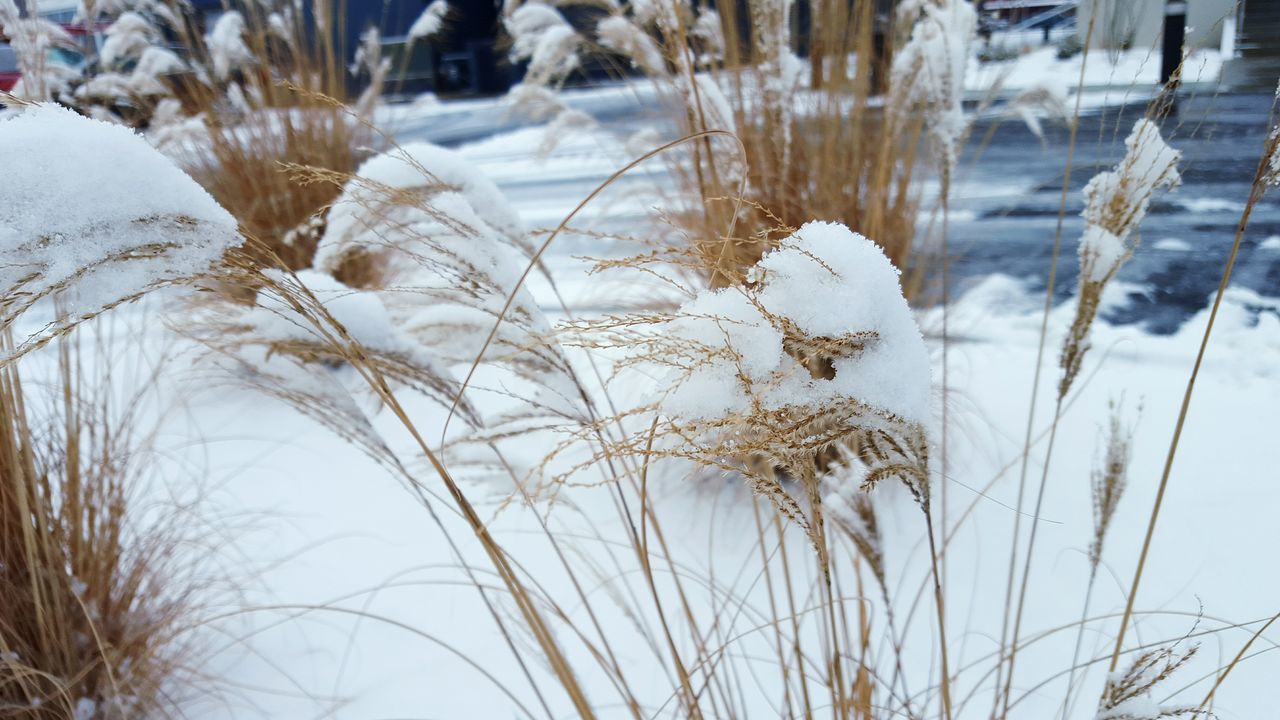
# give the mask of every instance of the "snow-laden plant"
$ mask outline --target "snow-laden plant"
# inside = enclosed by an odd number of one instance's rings
[[[233,10],[220,15],[209,32],[205,39],[209,52],[214,77],[221,81],[230,80],[233,74],[253,62],[255,55],[245,40],[246,24],[242,14]]]
[[[526,354],[529,336],[545,333],[548,325],[529,291],[519,284],[532,256],[522,223],[496,185],[454,152],[428,143],[412,143],[367,160],[351,178],[329,212],[326,231],[320,241],[314,265],[352,286],[384,291],[398,328],[455,363],[470,362],[480,351],[500,314],[505,317],[492,341],[489,357],[532,362],[542,373],[562,364],[559,358]]]
[[[582,399],[568,379],[571,367],[557,346],[546,339],[551,327],[522,280],[533,259],[522,223],[495,185],[451,150],[416,142],[369,159],[350,177],[318,173],[310,181],[340,183],[343,189],[324,220],[312,268],[295,274],[248,268],[246,283],[257,289],[253,304],[218,303],[202,311],[200,339],[236,363],[238,373],[298,405],[329,408],[320,414],[350,419],[364,415],[326,375],[328,370],[357,364],[401,387],[406,387],[451,410],[471,429],[488,425],[491,432],[510,432],[508,424],[532,415],[551,415],[580,423]],[[481,363],[511,373],[529,393],[530,403],[511,416],[481,418],[462,389],[474,365]],[[353,438],[368,449],[371,436],[362,432]]]
[[[654,414],[654,424],[627,443],[628,452],[683,459],[744,476],[758,493],[771,499],[782,513],[804,526],[818,546],[824,546],[818,525],[820,497],[814,455],[835,444],[853,445],[868,465],[863,481],[868,487],[887,477],[901,478],[924,507],[929,502],[926,428],[930,415],[930,373],[928,353],[898,284],[898,273],[875,244],[837,224],[814,222],[804,225],[750,269],[744,285],[704,291],[673,312],[647,316],[624,316],[573,326],[569,342],[626,349],[622,364],[656,375],[657,400],[632,412]],[[807,497],[796,499],[787,488],[786,479],[797,481]]]
[[[449,3],[445,0],[432,0],[424,9],[409,29],[408,35],[411,41],[427,39],[439,33],[444,27],[445,21],[450,11]]]
[[[892,82],[896,112],[904,112],[919,108],[924,110],[929,133],[943,154],[942,168],[945,176],[954,168],[958,155],[958,144],[965,132],[968,124],[963,111],[964,74],[970,57],[970,47],[976,31],[977,15],[972,5],[966,0],[923,0],[916,11],[914,3],[898,10],[902,13],[919,12],[908,40],[895,54],[892,69]]]
[[[567,109],[555,94],[573,71],[581,65],[580,51],[582,39],[557,8],[540,0],[527,0],[503,14],[503,27],[512,40],[509,55],[513,63],[527,62],[525,77],[508,92],[508,102],[514,107],[538,119],[548,119]]]
[[[1059,398],[1065,396],[1079,372],[1085,355],[1090,347],[1089,332],[1099,308],[1103,291],[1132,253],[1136,244],[1133,234],[1145,216],[1151,199],[1158,189],[1176,187],[1180,181],[1178,167],[1183,154],[1167,145],[1154,121],[1145,118],[1138,121],[1125,141],[1126,155],[1115,168],[1098,174],[1084,187],[1086,227],[1079,243],[1080,271],[1076,314],[1064,343],[1060,359],[1062,375],[1059,385]]]
[[[3,355],[0,362],[8,362],[98,314],[161,287],[187,282],[214,271],[227,251],[241,243],[235,220],[191,179],[131,130],[86,118],[54,105],[37,105],[0,123],[0,197],[0,286],[5,294],[0,304],[0,329],[9,329],[41,300],[56,299],[58,310],[32,325],[18,327],[28,337]]]
[[[565,334],[567,344],[619,351],[622,382],[632,382],[631,370],[654,379],[650,399],[622,412],[614,424],[634,431],[607,447],[608,457],[635,457],[643,465],[670,458],[738,476],[806,532],[816,552],[829,608],[834,607],[825,496],[844,494],[823,479],[816,456],[838,447],[865,492],[886,480],[901,480],[920,506],[933,550],[933,519],[927,426],[931,424],[931,382],[929,354],[901,290],[898,272],[876,244],[839,224],[811,221],[786,237],[746,272],[745,283],[701,291],[674,312],[620,316],[571,324]],[[939,613],[943,678],[940,688],[947,717],[951,711],[940,584],[934,583]],[[843,496],[836,515],[849,522]],[[834,677],[841,677],[840,658],[832,658]],[[843,689],[835,690],[836,702],[843,702]]]
[[[105,31],[105,41],[99,51],[100,71],[85,78],[74,94],[76,106],[83,109],[102,108],[105,112],[118,107],[127,107],[142,112],[142,119],[150,116],[149,110],[165,99],[172,99],[172,89],[161,79],[166,75],[185,71],[189,67],[176,53],[162,45],[162,32],[152,21],[137,12],[130,11],[119,15]]]

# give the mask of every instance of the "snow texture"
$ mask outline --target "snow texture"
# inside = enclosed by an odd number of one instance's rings
[[[599,41],[605,47],[619,53],[628,59],[634,66],[651,75],[665,75],[665,66],[661,51],[650,35],[621,15],[612,15],[599,22],[596,29]]]
[[[684,420],[712,420],[751,410],[753,401],[765,409],[800,408],[817,412],[840,400],[853,400],[912,423],[923,424],[929,419],[930,365],[925,345],[901,291],[897,271],[874,243],[838,224],[811,221],[781,243],[778,249],[767,254],[747,276],[754,289],[728,288],[699,295],[681,308],[669,334],[696,346],[728,349],[706,364],[693,357],[682,375],[668,380],[676,386],[663,403],[664,412]],[[812,339],[850,339],[857,349],[833,360],[835,374],[833,379],[815,378],[787,351],[788,333]]]
[[[68,314],[92,313],[155,287],[208,271],[229,248],[240,243],[235,220],[198,185],[138,135],[126,128],[84,118],[69,110],[41,104],[0,123],[0,197],[0,284],[10,296],[0,312],[0,322],[7,326],[29,303],[18,298],[39,297],[59,291]]]
[[[411,39],[426,39],[438,33],[443,26],[443,22],[449,10],[449,6],[446,0],[433,0],[423,11],[411,26],[408,34]]]
[[[253,54],[244,40],[245,22],[243,16],[238,11],[227,11],[220,16],[206,39],[213,65],[214,73],[217,79],[226,80],[235,72],[253,60]]]

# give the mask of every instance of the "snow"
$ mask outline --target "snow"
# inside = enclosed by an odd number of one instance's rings
[[[115,19],[105,32],[106,38],[100,50],[100,58],[105,67],[112,68],[131,59],[139,57],[146,48],[150,47],[157,33],[150,22],[135,12],[126,12]]]
[[[975,58],[970,60],[964,88],[975,93],[984,93],[996,88],[1005,91],[1015,91],[1041,84],[1053,84],[1074,91],[1079,82],[1084,91],[1108,88],[1118,90],[1111,102],[1121,101],[1125,95],[1158,89],[1160,62],[1158,50],[1136,49],[1120,51],[1114,63],[1106,52],[1090,51],[1087,56],[1082,53],[1064,60],[1057,59],[1055,47],[1042,47],[1026,53],[1011,61],[982,63]],[[1195,49],[1184,62],[1183,75],[1184,84],[1217,82],[1224,61],[1215,49]],[[1082,65],[1084,69],[1084,82],[1080,83]]]
[[[605,47],[619,53],[630,60],[633,65],[647,74],[660,76],[665,74],[665,65],[662,54],[652,37],[622,15],[612,15],[598,22],[596,29],[599,41]]]
[[[1177,166],[1183,156],[1165,142],[1157,125],[1146,118],[1137,121],[1125,142],[1127,151],[1123,160],[1112,170],[1096,174],[1084,188],[1086,206],[1083,215],[1088,224],[1103,227],[1123,241],[1146,215],[1152,195],[1158,187],[1173,188],[1179,184],[1180,178]]]
[[[80,117],[68,109],[41,104],[0,123],[0,191],[6,202],[0,204],[0,286],[12,293],[19,289],[35,298],[59,291],[67,313],[90,313],[164,283],[207,272],[226,250],[240,242],[234,219],[190,178],[130,129]],[[11,306],[2,318],[5,325],[13,321]]]
[[[1154,250],[1177,252],[1189,252],[1194,249],[1191,243],[1179,238],[1168,237],[1156,240],[1151,246]]]
[[[557,79],[577,66],[576,48],[580,39],[569,24],[556,9],[540,2],[526,2],[504,18],[507,31],[512,36],[511,56],[514,61],[530,60],[526,82],[538,82],[553,78]]]
[[[1126,244],[1129,236],[1146,215],[1153,193],[1160,187],[1175,188],[1181,180],[1177,166],[1181,159],[1181,153],[1168,146],[1154,123],[1144,118],[1137,121],[1125,141],[1126,155],[1115,169],[1097,173],[1084,188],[1085,208],[1082,214],[1087,224],[1078,249],[1082,269],[1081,282],[1101,283],[1107,281],[1127,258],[1130,247]]]
[[[442,29],[444,20],[450,10],[447,0],[432,0],[425,8],[410,28],[408,36],[414,39],[424,39],[435,35]]]
[[[1243,203],[1237,201],[1219,198],[1175,198],[1175,202],[1190,212],[1200,214],[1216,212],[1224,212],[1241,213],[1245,207]]]
[[[929,418],[930,361],[898,283],[898,273],[875,244],[838,224],[810,221],[763,258],[747,277],[758,285],[753,291],[730,288],[704,293],[681,307],[668,335],[719,354],[707,363],[694,351],[685,368],[659,382],[657,388],[673,388],[662,404],[663,411],[686,420],[710,420],[749,410],[756,405],[769,410],[792,407],[816,412],[840,400],[853,400],[913,423],[924,424]],[[833,379],[815,378],[783,349],[791,341],[848,338],[861,347],[833,360],[835,375]]]
[[[448,643],[504,679],[521,676],[460,568],[461,561],[483,568],[484,554],[470,541],[455,558],[425,509],[382,466],[317,422],[222,375],[185,374],[186,363],[160,383],[183,404],[164,432],[158,455],[205,469],[213,487],[209,518],[235,526],[218,532],[218,545],[247,578],[226,617],[204,628],[216,653],[204,669],[235,684],[235,691],[186,712],[196,720],[324,716],[327,712],[360,717],[505,717],[520,714],[511,698],[434,641]],[[1280,586],[1274,573],[1261,572],[1280,536],[1274,523],[1277,407],[1280,301],[1233,288],[1225,299],[1198,384],[1144,583],[1138,622],[1143,641],[1180,637],[1198,622],[1211,628],[1271,615]],[[951,405],[946,524],[956,532],[946,554],[949,609],[963,689],[979,686],[998,627],[1017,478],[1004,469],[1020,456],[1044,297],[998,275],[980,284],[950,307],[950,359]],[[1132,289],[1111,286],[1095,333],[1096,373],[1081,380],[1060,425],[1040,541],[1047,568],[1031,587],[1025,624],[1030,634],[1079,620],[1076,598],[1086,578],[1091,509],[1088,480],[1096,434],[1109,400],[1122,394],[1146,408],[1135,434],[1130,486],[1103,554],[1108,576],[1130,577],[1185,382],[1208,317],[1201,312],[1174,335],[1159,337],[1105,322],[1105,310]],[[612,598],[644,593],[635,559],[623,556],[629,529],[615,518],[611,488],[569,487],[555,507],[502,506],[510,484],[481,478],[464,484],[493,533],[527,572],[543,581],[578,629],[590,626],[536,522],[541,513],[577,557],[601,570],[597,610],[647,708],[660,706],[673,689],[664,669]],[[768,598],[760,586],[750,495],[730,481],[653,468],[651,498],[681,571],[698,578],[715,569],[715,584],[691,599],[707,618],[729,603],[741,603],[743,619],[720,613],[742,656],[769,657],[771,644],[751,645],[753,617],[768,613]],[[542,129],[528,127],[449,152],[406,148],[469,205],[499,202],[481,179],[498,180],[515,227],[559,219],[581,199],[579,187],[617,168],[621,149],[598,129],[576,134],[545,159],[536,158]],[[798,244],[766,258],[758,275],[772,307],[784,307],[812,332],[827,332],[868,320],[856,300],[801,302],[824,293],[870,294],[886,267],[871,254],[849,269],[858,285],[811,273],[815,261]],[[875,494],[891,581],[905,588],[895,609],[907,618],[916,585],[929,577],[917,509],[887,486]],[[301,274],[327,308],[360,339],[378,346],[403,329],[384,295],[344,289],[323,274]],[[400,451],[428,492],[441,489],[390,417],[367,400],[342,395],[340,367],[308,376],[345,414]],[[1218,711],[1224,717],[1269,717],[1276,664],[1267,654],[1240,666],[1220,692]],[[1073,638],[1059,632],[1020,649],[1018,692],[1062,670]],[[1210,672],[1257,628],[1257,624],[1207,637],[1203,662],[1179,673],[1169,691]],[[916,620],[905,640],[913,689],[927,687],[933,648],[926,623]],[[419,188],[424,176],[407,158],[384,157],[360,170],[391,186]],[[1017,706],[1018,717],[1055,717],[1065,680],[1058,678]],[[840,253],[859,244],[833,226],[806,228],[802,246]],[[440,408],[407,395],[406,410],[431,440],[443,422]],[[611,686],[589,669],[582,676],[603,717],[613,715]],[[760,689],[744,683],[750,708],[774,708],[780,686],[763,674]],[[1089,623],[1088,657],[1106,654],[1115,620]],[[1122,611],[1125,588],[1118,582],[1099,587],[1097,615]],[[504,447],[521,468],[538,461],[547,446],[537,439]],[[1075,312],[1070,301],[1052,309],[1048,345],[1054,348]],[[1103,679],[1096,669],[1084,681],[1080,717],[1089,717]],[[985,717],[990,695],[980,689],[958,718]],[[1035,417],[1034,463],[1043,459],[1047,409]],[[574,269],[570,251],[553,244],[548,263],[559,270]],[[788,542],[793,572],[806,573],[807,548]],[[940,317],[937,309],[918,312],[916,320],[936,339]],[[652,288],[634,284],[630,301],[641,307],[659,297]],[[557,280],[587,290],[602,281],[564,272]],[[549,286],[534,285],[534,305],[557,307]],[[939,427],[937,398],[926,395],[924,414],[931,427]],[[470,537],[451,512],[440,521],[457,539]],[[525,705],[537,702],[524,684],[511,680],[509,689]],[[1042,398],[1053,392],[1051,358],[1042,373]],[[831,286],[795,286],[794,277],[821,278]],[[550,693],[553,714],[571,714],[562,698]],[[1203,682],[1174,701],[1197,700],[1207,688]],[[920,399],[891,397],[884,402],[919,405]],[[912,384],[929,385],[928,364]],[[579,648],[572,658],[588,666],[591,657]],[[629,390],[652,399],[650,383]],[[925,345],[938,365],[935,339]],[[743,567],[742,579],[720,569]],[[127,319],[144,306],[118,310]],[[738,302],[742,318],[759,319]],[[866,600],[876,618],[882,603]]]
[[[1103,282],[1108,278],[1126,257],[1127,250],[1122,239],[1099,225],[1089,224],[1082,235],[1079,246],[1079,253],[1083,267],[1087,267],[1089,271],[1087,279],[1093,282]]]
[[[1259,245],[1259,249],[1272,250],[1280,250],[1280,235],[1272,235],[1263,239]]]
[[[246,27],[243,16],[237,11],[231,10],[220,15],[206,39],[209,52],[213,62],[214,75],[220,80],[225,80],[242,67],[252,62],[253,56],[243,37]]]

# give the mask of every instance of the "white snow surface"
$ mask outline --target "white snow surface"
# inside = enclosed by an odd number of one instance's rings
[[[24,281],[24,291],[38,293],[61,286],[83,272],[64,297],[72,312],[89,312],[162,283],[205,272],[230,247],[240,243],[235,220],[198,185],[138,135],[126,128],[84,118],[58,106],[40,105],[0,122],[0,193],[5,199],[0,205],[0,287],[12,288]],[[112,260],[134,253],[140,258],[117,262]]]

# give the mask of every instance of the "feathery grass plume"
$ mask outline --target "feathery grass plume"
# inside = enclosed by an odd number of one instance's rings
[[[16,100],[30,102],[44,102],[65,98],[72,88],[77,74],[69,65],[50,61],[53,52],[59,49],[70,49],[76,47],[73,40],[62,26],[38,16],[34,2],[22,12],[15,0],[0,0],[0,36],[6,37],[14,53],[21,77],[10,93]]]
[[[118,388],[105,386],[99,371],[90,369],[76,341],[66,338],[44,352],[57,354],[51,377],[38,383],[20,375],[17,363],[0,367],[0,609],[0,716],[47,720],[109,720],[179,716],[178,700],[195,678],[199,647],[190,630],[198,621],[200,595],[207,581],[181,550],[196,542],[187,513],[165,511],[143,491],[150,476],[146,452],[157,428],[147,428],[145,397],[119,397]],[[5,330],[2,342],[8,346],[11,335]],[[200,679],[203,693],[208,691],[207,679]]]
[[[1095,572],[1100,562],[1107,534],[1119,503],[1128,483],[1128,470],[1132,448],[1133,428],[1125,426],[1119,405],[1113,401],[1110,406],[1110,419],[1105,445],[1105,454],[1101,467],[1095,467],[1091,474],[1091,484],[1094,527],[1093,535],[1089,548],[1089,561]]]
[[[497,186],[453,151],[425,143],[413,143],[369,159],[351,176],[313,171],[315,182],[337,184],[341,193],[330,208],[318,241],[313,268],[294,273],[260,268],[252,258],[241,258],[241,285],[253,290],[250,303],[208,303],[197,309],[194,336],[246,382],[299,407],[376,457],[385,457],[385,449],[359,399],[371,394],[362,376],[346,371],[357,364],[400,389],[407,389],[456,414],[467,430],[448,444],[450,451],[462,444],[489,446],[497,440],[549,424],[579,427],[585,423],[584,397],[566,357],[550,337],[550,324],[522,282],[525,272],[536,266],[526,229]],[[464,390],[479,365],[498,373],[497,387],[480,386],[474,390],[508,396],[519,393],[522,401],[509,410],[482,415]],[[465,380],[458,370],[469,366]]]
[[[1158,521],[1198,376],[1212,335],[1212,331],[1238,257],[1244,235],[1255,207],[1262,201],[1269,189],[1280,185],[1277,169],[1280,165],[1280,89],[1279,86],[1268,119],[1270,130],[1264,142],[1248,197],[1237,225],[1232,247],[1225,264],[1191,372],[1186,385],[1161,475],[1146,531],[1111,656],[1109,670],[1113,672],[1117,668],[1136,600]]]
[[[1181,180],[1177,166],[1183,154],[1167,145],[1155,123],[1145,118],[1137,121],[1125,142],[1127,151],[1124,159],[1112,170],[1099,173],[1084,187],[1086,228],[1079,243],[1080,267],[1077,310],[1060,355],[1061,377],[1058,390],[1059,398],[1065,397],[1081,368],[1084,357],[1090,347],[1089,332],[1099,308],[1103,291],[1132,253],[1136,243],[1129,238],[1145,216],[1151,199],[1157,188],[1175,188]]]
[[[537,0],[529,0],[518,5],[507,3],[502,18],[503,27],[511,41],[509,56],[513,63],[528,62],[524,78],[507,92],[506,102],[512,108],[537,120],[549,120],[569,110],[556,94],[568,78],[581,64],[580,51],[583,39],[554,5]]]
[[[394,327],[448,365],[469,364],[483,353],[486,364],[504,366],[542,388],[566,388],[558,379],[570,373],[567,361],[555,344],[544,340],[551,327],[522,280],[534,254],[522,222],[495,184],[453,151],[423,142],[395,148],[366,162],[348,182],[329,212],[328,226],[319,244],[314,266],[349,286],[373,291],[385,306]]]
[[[1094,720],[1161,720],[1165,718],[1193,718],[1205,714],[1193,706],[1171,706],[1158,704],[1151,696],[1153,690],[1197,654],[1198,646],[1192,646],[1186,653],[1180,653],[1173,647],[1163,647],[1144,652],[1137,656],[1125,671],[1114,673],[1108,677]]]
[[[87,319],[158,288],[184,283],[213,272],[227,251],[241,243],[234,219],[193,181],[130,129],[85,118],[57,106],[39,105],[0,122],[0,193],[0,286],[5,294],[0,304],[0,329],[27,335],[0,353],[0,364],[7,363],[65,333]],[[21,327],[15,323],[39,302],[57,297],[59,310]]]
[[[1083,647],[1085,630],[1108,532],[1128,483],[1128,471],[1131,458],[1134,427],[1123,420],[1122,401],[1113,401],[1109,404],[1110,414],[1109,423],[1103,444],[1102,463],[1091,470],[1090,484],[1093,514],[1093,532],[1088,551],[1090,573],[1084,596],[1072,659],[1062,706],[1062,719],[1068,718],[1076,700],[1076,670]],[[1081,681],[1089,675],[1086,667]]]
[[[329,23],[335,7],[325,4],[305,13],[289,0],[266,0],[223,13],[204,38],[197,31],[190,16],[184,15],[178,42],[189,54],[188,62],[199,71],[175,79],[181,111],[166,112],[164,125],[156,131],[157,144],[236,218],[252,243],[247,251],[258,263],[293,270],[310,267],[324,208],[337,197],[339,185],[316,181],[315,173],[349,174],[355,170],[376,138],[368,120],[385,75],[385,63],[377,52],[366,54],[367,90],[354,105],[345,106],[352,73],[360,71],[346,67],[347,54],[356,50],[342,47],[343,28],[315,28],[315,22]]]
[[[608,422],[634,431],[624,438],[605,440],[607,457],[635,457],[643,465],[662,459],[678,460],[739,477],[808,535],[819,564],[824,611],[832,634],[840,627],[823,499],[829,493],[814,461],[814,454],[838,444],[857,446],[866,471],[859,477],[865,490],[884,480],[901,480],[917,499],[932,533],[926,425],[930,416],[930,359],[898,282],[898,272],[877,245],[836,223],[811,222],[798,229],[747,271],[745,284],[701,291],[674,312],[624,315],[569,324],[564,333],[565,345],[621,351],[616,380],[631,383],[631,371],[652,381],[656,391]],[[849,703],[840,650],[829,655],[831,701],[841,708]],[[840,648],[843,642],[833,635],[830,648]],[[579,466],[553,479],[565,481]],[[950,715],[949,697],[944,689],[944,703]]]
[[[1276,150],[1280,147],[1280,122],[1273,125],[1268,140],[1271,150],[1265,164],[1265,168],[1261,177],[1262,184],[1268,188],[1280,187],[1280,150]],[[1280,82],[1275,92],[1275,98],[1273,105],[1280,104]]]

